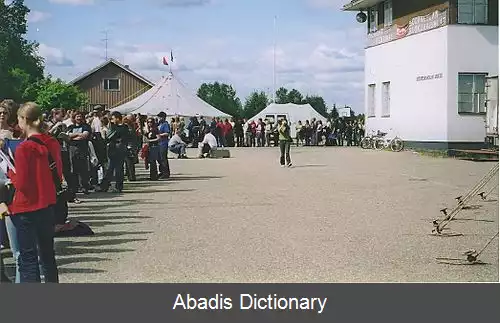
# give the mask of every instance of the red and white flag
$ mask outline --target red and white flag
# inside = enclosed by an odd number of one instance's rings
[[[166,56],[164,56],[163,59],[163,64],[168,66],[169,65],[168,61],[168,57]]]

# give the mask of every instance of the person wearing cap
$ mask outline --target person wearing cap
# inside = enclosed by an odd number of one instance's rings
[[[160,178],[170,178],[170,171],[168,159],[169,138],[171,131],[170,126],[166,120],[167,116],[165,112],[160,112],[158,115],[159,120],[158,125],[159,135],[160,157],[163,159],[160,163]]]

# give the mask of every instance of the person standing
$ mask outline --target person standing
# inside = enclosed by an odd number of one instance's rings
[[[18,119],[19,125],[27,139],[18,146],[13,160],[17,171],[9,170],[9,176],[16,190],[13,201],[9,206],[10,215],[16,231],[19,248],[19,283],[41,283],[40,264],[46,283],[58,283],[59,280],[54,248],[54,230],[55,226],[54,211],[58,187],[62,179],[62,170],[61,149],[57,140],[49,135],[42,133],[42,111],[35,103],[27,102],[18,111]]]
[[[114,111],[111,115],[111,125],[106,139],[109,143],[108,148],[109,165],[100,186],[100,191],[108,191],[112,179],[114,174],[115,180],[115,188],[112,192],[121,193],[123,189],[124,175],[124,164],[127,152],[127,148],[130,138],[129,127],[121,123],[123,119],[121,113]]]
[[[159,162],[160,166],[160,173],[159,178],[170,178],[170,170],[168,158],[168,154],[169,138],[171,133],[175,133],[175,119],[172,119],[172,128],[166,120],[166,113],[161,111],[158,115],[159,120],[158,124],[159,138],[159,143],[160,157],[163,159]]]
[[[279,139],[280,153],[280,163],[282,167],[291,167],[292,165],[290,154],[290,150],[291,144],[292,139],[290,133],[290,127],[286,119],[282,119],[280,124],[278,128]]]
[[[89,147],[88,143],[90,139],[90,136],[92,131],[90,126],[85,121],[83,112],[75,112],[75,123],[68,127],[69,139],[70,139],[69,146],[71,159],[73,178],[68,184],[71,182],[72,187],[67,186],[71,196],[77,193],[79,180],[80,178],[80,184],[85,194],[89,193]]]

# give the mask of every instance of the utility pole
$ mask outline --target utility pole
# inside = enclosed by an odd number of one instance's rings
[[[274,31],[273,29],[274,34],[274,38],[273,55],[273,94],[272,99],[273,97],[273,103],[276,103],[276,27],[277,17],[275,14],[274,19]]]

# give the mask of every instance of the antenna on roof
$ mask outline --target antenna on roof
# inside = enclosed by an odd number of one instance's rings
[[[107,62],[108,58],[108,43],[109,39],[108,36],[109,34],[107,30],[106,30],[102,33],[104,33],[105,37],[104,39],[101,39],[101,41],[104,41],[105,45],[105,59]]]

